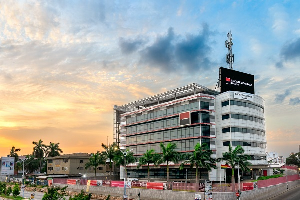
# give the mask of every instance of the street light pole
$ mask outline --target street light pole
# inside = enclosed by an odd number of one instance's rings
[[[126,158],[127,154],[126,149],[123,153],[124,157],[124,170],[125,168],[124,177],[124,192],[123,199],[126,199],[127,200],[126,191],[126,181],[127,177],[126,164]]]
[[[25,183],[24,176],[24,165],[25,159],[20,161],[24,162],[23,163],[23,168],[22,172],[23,170],[22,175],[22,187],[21,185],[22,189],[22,195],[24,199],[24,186],[25,188],[24,183]]]

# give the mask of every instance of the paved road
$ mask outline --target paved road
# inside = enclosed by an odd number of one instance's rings
[[[296,187],[282,194],[271,199],[269,200],[299,200],[300,198],[300,186]]]

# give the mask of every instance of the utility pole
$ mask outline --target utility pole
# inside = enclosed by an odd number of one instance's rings
[[[225,41],[225,45],[227,49],[228,47],[228,53],[226,55],[226,63],[229,64],[229,69],[233,69],[232,66],[232,65],[234,61],[234,54],[232,52],[232,45],[233,47],[232,36],[231,32],[232,31],[228,32],[227,37],[229,38]]]

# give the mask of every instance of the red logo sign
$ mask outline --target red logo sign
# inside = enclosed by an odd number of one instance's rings
[[[230,78],[227,78],[226,76],[226,81],[229,82],[230,82]]]

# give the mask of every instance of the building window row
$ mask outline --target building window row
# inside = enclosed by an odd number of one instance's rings
[[[144,132],[147,132],[161,129],[174,127],[179,126],[179,121],[178,116],[175,116],[175,117],[164,119],[163,119],[156,121],[149,122],[141,124],[138,124],[126,127],[126,133],[127,135]],[[210,117],[209,113],[205,112],[192,112],[190,118],[191,116],[191,124],[200,123],[210,123]]]
[[[249,133],[261,135],[265,135],[265,131],[260,129],[243,128],[240,127],[231,127],[231,132]],[[222,128],[222,133],[226,133],[230,132],[230,127],[225,127],[227,128]]]
[[[208,138],[200,138],[202,139],[196,138],[198,139],[191,139],[176,141],[171,142],[176,144],[176,148],[175,150],[179,152],[189,151],[193,151],[196,144],[200,142],[200,139],[202,144],[205,143],[207,143],[210,148],[210,139]],[[130,146],[126,148],[131,149],[132,149],[133,153],[136,154],[140,155],[145,153],[147,150],[154,149],[156,152],[161,153],[160,143],[156,143],[152,144],[146,144],[134,146]],[[164,145],[167,143],[169,143],[170,142],[165,142]]]
[[[236,146],[238,145],[243,146],[258,147],[262,148],[266,148],[266,143],[254,142],[237,141],[236,141],[232,141],[232,146]],[[223,141],[223,146],[229,146],[230,142],[231,141],[225,141],[224,143]]]
[[[126,124],[130,124],[142,121],[158,118],[171,115],[193,110],[199,110],[199,101],[195,100],[188,103],[189,104],[181,105],[182,104],[175,105],[168,107],[165,108],[167,109],[159,109],[146,112],[148,113],[141,114],[137,114],[133,116],[130,116],[126,117]],[[201,101],[200,104],[200,109],[204,109],[209,110],[209,102],[203,101]]]
[[[231,118],[234,119],[240,119],[252,121],[257,122],[263,124],[264,124],[264,119],[262,118],[250,115],[235,114],[231,114]],[[230,118],[230,114],[226,114],[222,115],[222,120],[225,120]]]
[[[126,138],[126,144],[131,145],[142,143],[151,142],[157,142],[169,140],[194,137],[205,136],[210,137],[210,126],[208,125],[201,125],[201,130],[202,134],[200,134],[200,127],[199,125],[197,126],[193,126],[181,128],[170,130],[160,131],[151,133],[147,133],[138,135],[128,136]]]
[[[264,112],[264,107],[260,105],[248,102],[234,100],[230,100],[230,105],[233,105],[241,106],[255,109],[261,111],[259,112]],[[225,101],[222,102],[222,107],[227,106],[229,105],[229,100]]]

